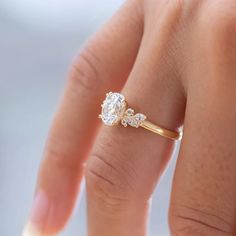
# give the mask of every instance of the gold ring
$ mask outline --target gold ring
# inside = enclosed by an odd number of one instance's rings
[[[125,127],[129,126],[137,128],[142,127],[148,130],[167,138],[169,138],[173,140],[180,140],[182,137],[182,132],[173,131],[163,128],[148,121],[146,115],[145,115],[141,113],[137,113],[135,114],[134,110],[132,108],[128,108],[128,104],[125,99],[126,98],[122,95],[123,94],[110,92],[106,94],[106,97],[101,106],[102,108],[101,115],[100,113],[99,118],[102,119],[102,120],[105,125],[112,126],[116,125],[120,123]]]

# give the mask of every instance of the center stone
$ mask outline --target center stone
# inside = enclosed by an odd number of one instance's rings
[[[125,111],[126,107],[125,97],[121,94],[117,93],[113,93],[112,92],[108,93],[102,105],[102,111],[100,117],[104,123],[105,124],[111,126],[117,124],[121,119]]]

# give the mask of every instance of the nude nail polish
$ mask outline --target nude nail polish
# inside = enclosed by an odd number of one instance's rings
[[[45,192],[41,190],[38,190],[36,193],[33,203],[28,222],[24,228],[22,236],[43,236],[43,229],[45,228],[45,224],[47,224],[47,220],[49,212],[49,209],[50,207],[48,198]]]
[[[24,228],[22,235],[23,236],[42,236],[42,235],[31,223],[27,223],[25,227]]]

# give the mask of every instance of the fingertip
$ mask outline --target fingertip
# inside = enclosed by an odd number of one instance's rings
[[[32,223],[28,222],[25,226],[22,233],[22,236],[43,236],[42,233],[39,232],[39,231]]]
[[[55,212],[52,206],[52,202],[49,199],[46,192],[40,189],[39,188],[36,192],[33,202],[28,221],[25,226],[22,233],[22,236],[50,236],[55,235],[47,232],[50,232],[52,227],[56,227],[55,226],[54,218],[55,220],[56,218]]]
[[[23,236],[41,236],[46,235],[42,233],[44,226],[46,224],[48,211],[49,211],[49,202],[47,196],[45,192],[41,190],[37,190],[34,198],[32,207],[28,221],[23,230],[22,235]]]

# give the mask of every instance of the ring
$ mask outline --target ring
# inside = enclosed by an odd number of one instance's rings
[[[164,137],[169,138],[173,140],[180,140],[182,137],[182,132],[173,131],[163,128],[148,121],[146,115],[145,115],[141,113],[137,113],[135,114],[134,110],[132,108],[128,108],[128,104],[125,99],[125,98],[122,94],[115,92],[116,93],[110,92],[106,94],[106,97],[101,106],[102,108],[101,115],[100,113],[99,117],[105,125],[112,126],[116,125],[120,123],[125,127],[129,126],[137,128],[140,127],[144,128],[150,131],[160,135]]]

